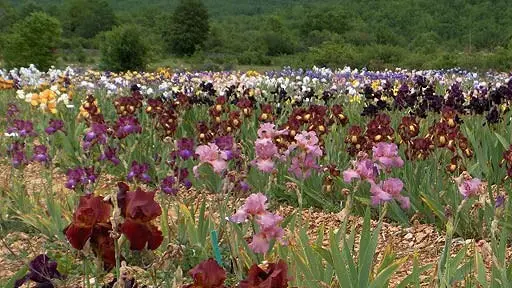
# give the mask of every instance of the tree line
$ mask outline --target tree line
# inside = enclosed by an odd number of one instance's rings
[[[17,66],[32,62],[44,68],[54,64],[60,59],[69,62],[101,62],[102,68],[112,70],[143,69],[148,63],[171,57],[213,69],[228,69],[236,65],[285,65],[305,67],[315,65],[337,67],[346,65],[379,69],[398,66],[424,69],[460,67],[472,69],[510,69],[512,57],[512,9],[505,0],[482,1],[474,0],[395,0],[391,1],[375,0],[333,0],[321,1],[263,0],[259,1],[241,0],[181,0],[177,1],[159,0],[148,1],[143,7],[135,1],[79,0],[16,1],[17,6],[8,0],[0,0],[0,46],[3,63],[7,66]],[[94,51],[102,51],[96,60]]]

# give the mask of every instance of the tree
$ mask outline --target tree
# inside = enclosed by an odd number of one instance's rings
[[[46,70],[56,62],[56,50],[59,44],[62,31],[59,20],[43,12],[35,12],[21,21],[14,24],[10,33],[6,35],[4,41],[2,49],[4,59],[8,67],[15,67],[26,66],[30,64],[36,65],[39,69]]]
[[[101,50],[102,54],[101,63],[102,68],[108,70],[117,72],[131,70],[143,70],[147,64],[149,50],[147,45],[142,36],[142,32],[137,27],[129,25],[131,26],[120,26],[115,28],[111,31],[105,33],[105,38],[101,46]]]
[[[311,32],[316,30],[319,31],[326,30],[338,34],[342,34],[350,30],[352,26],[349,21],[350,17],[349,13],[341,6],[320,6],[320,7],[311,9],[307,11],[302,19],[304,19],[300,26],[301,33],[306,36]]]
[[[23,2],[22,6],[19,9],[19,14],[20,18],[25,18],[31,15],[32,13],[37,12],[45,12],[43,7],[37,3],[31,0],[32,1]]]
[[[113,10],[107,1],[103,0],[72,0],[66,10],[65,8],[62,17],[64,31],[67,36],[76,36],[86,38],[92,38],[102,31],[109,31],[116,23],[116,18]]]
[[[0,32],[5,30],[16,21],[17,17],[17,15],[16,11],[9,1],[4,0],[0,0]]]
[[[289,54],[293,54],[295,51],[295,41],[292,36],[290,32],[285,27],[283,23],[279,17],[275,16],[271,16],[266,19],[266,23],[264,25],[266,32],[263,33],[263,41],[267,48],[267,56],[275,56]]]
[[[181,0],[180,2],[174,11],[171,20],[170,34],[169,41],[170,50],[174,53],[181,56],[186,55],[190,56],[195,52],[197,47],[199,47],[204,43],[208,36],[209,30],[209,25],[208,12],[203,3],[199,0]]]

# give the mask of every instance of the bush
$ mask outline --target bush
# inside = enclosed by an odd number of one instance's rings
[[[149,50],[147,45],[142,36],[142,32],[135,26],[122,26],[114,28],[112,31],[105,33],[103,41],[101,45],[101,68],[104,69],[117,72],[131,70],[143,70],[146,66],[148,62],[148,58]]]
[[[204,63],[200,65],[198,65],[199,71],[207,71],[218,72],[223,70],[223,67],[220,65],[212,62],[208,60]]]
[[[80,48],[75,52],[75,54],[76,60],[80,63],[86,63],[88,59],[84,49]]]
[[[399,65],[403,62],[404,56],[407,52],[402,48],[397,46],[385,45],[374,45],[366,47],[366,48],[363,54],[366,63],[366,67],[373,70],[380,70],[386,68],[391,68],[394,66]]]
[[[246,51],[237,57],[237,59],[239,64],[242,65],[270,65],[271,63],[271,59],[262,52],[260,51]]]
[[[355,67],[359,67],[361,66],[357,59],[357,50],[350,45],[346,45],[339,43],[327,42],[316,48],[311,48],[309,53],[307,53],[308,58],[307,63],[319,66],[324,66],[328,67],[339,68],[343,67],[347,65]]]
[[[46,70],[56,63],[57,56],[55,51],[59,45],[61,34],[61,27],[59,21],[55,18],[43,12],[35,12],[19,22],[14,24],[10,33],[5,36],[2,42],[2,53],[6,64],[9,68],[16,67],[27,66],[32,63],[42,70]]]
[[[263,39],[265,44],[267,48],[267,56],[274,56],[292,54],[295,52],[296,48],[295,42],[289,34],[284,34],[276,32],[268,32],[263,35]]]

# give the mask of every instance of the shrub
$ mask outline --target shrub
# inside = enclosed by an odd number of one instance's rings
[[[104,69],[117,72],[131,70],[143,70],[146,66],[148,62],[148,57],[149,49],[142,36],[142,32],[135,26],[119,26],[106,33],[101,46],[101,62],[100,66]]]
[[[357,52],[355,48],[349,45],[345,45],[340,43],[326,42],[320,46],[310,49],[308,62],[315,65],[320,66],[339,67],[343,67],[346,65],[352,66],[359,67],[357,60]]]
[[[243,65],[270,65],[272,60],[261,51],[253,51],[249,50],[244,52],[237,57],[238,64]]]
[[[62,30],[59,21],[55,18],[43,12],[35,12],[21,21],[14,24],[10,33],[4,37],[2,47],[2,52],[5,62],[8,67],[16,67],[27,66],[32,63],[42,70],[46,70],[52,65],[56,63],[56,49],[59,44]]]
[[[284,34],[276,32],[268,32],[263,35],[263,39],[265,44],[267,48],[267,56],[276,56],[280,55],[293,54],[296,50],[295,46],[296,46],[295,42],[289,34]]]

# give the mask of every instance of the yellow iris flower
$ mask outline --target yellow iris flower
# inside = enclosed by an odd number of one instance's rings
[[[354,95],[349,97],[349,102],[351,103],[355,102],[357,103],[361,103],[362,99],[361,95]]]
[[[380,81],[378,80],[376,80],[372,82],[371,87],[375,92],[380,86]]]

